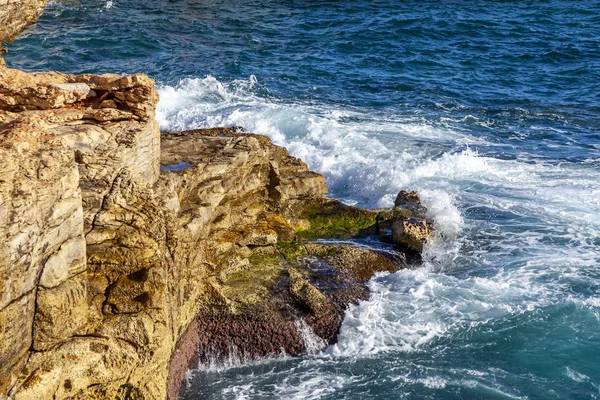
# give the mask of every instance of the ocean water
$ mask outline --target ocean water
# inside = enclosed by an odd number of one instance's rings
[[[437,228],[437,236],[426,247],[423,267],[377,276],[370,282],[372,298],[348,310],[337,344],[325,349],[300,320],[298,324],[313,352],[301,358],[280,357],[238,366],[234,356],[227,365],[202,366],[190,375],[182,399],[594,399],[600,396],[600,1],[531,1],[246,1],[68,0],[51,2],[38,24],[12,44],[6,60],[12,66],[33,71],[147,73],[158,82],[161,98],[157,114],[163,131],[219,126],[237,126],[269,136],[326,177],[332,197],[364,207],[390,206],[399,189],[419,189]]]

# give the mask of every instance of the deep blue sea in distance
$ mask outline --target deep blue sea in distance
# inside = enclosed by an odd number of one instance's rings
[[[162,131],[233,125],[268,136],[327,178],[331,196],[350,204],[372,208],[390,206],[399,189],[419,189],[430,216],[436,220],[436,236],[426,245],[423,266],[371,279],[372,298],[348,309],[337,344],[300,358],[282,357],[240,365],[236,362],[200,367],[189,375],[182,399],[597,399],[600,392],[600,1],[372,1],[120,0],[52,1],[38,23],[9,46],[8,65],[30,71],[51,70],[73,73],[147,73],[157,81],[161,98],[157,113]]]

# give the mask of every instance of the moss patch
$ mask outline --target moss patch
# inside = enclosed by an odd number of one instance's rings
[[[279,256],[276,254],[268,255],[253,255],[249,257],[250,265],[248,269],[237,271],[229,276],[224,283],[223,294],[229,300],[246,305],[255,304],[268,294],[270,290],[283,272],[284,268],[279,264]]]
[[[334,200],[331,200],[323,204],[317,204],[306,209],[304,217],[310,222],[310,228],[296,232],[298,239],[303,239],[308,240],[318,238],[349,238],[360,235],[367,235],[375,233],[375,229],[377,213],[349,206]]]
[[[292,243],[278,243],[277,248],[279,257],[289,262],[295,261],[298,257],[307,256],[308,254],[304,246],[296,242]]]

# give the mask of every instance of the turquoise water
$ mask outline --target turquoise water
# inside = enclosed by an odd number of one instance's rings
[[[600,37],[600,1],[338,1],[116,1],[52,2],[37,25],[11,45],[7,63],[28,70],[59,70],[65,72],[146,72],[158,81],[161,97],[157,116],[164,131],[213,126],[242,126],[249,131],[266,134],[327,177],[332,196],[365,207],[389,206],[400,188],[420,190],[431,216],[436,218],[438,236],[426,248],[424,266],[371,280],[372,298],[348,311],[338,344],[301,358],[281,358],[244,365],[203,366],[190,375],[183,399],[370,399],[592,399],[600,397]]]

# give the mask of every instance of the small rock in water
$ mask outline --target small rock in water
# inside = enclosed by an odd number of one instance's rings
[[[398,193],[394,203],[395,208],[397,208],[411,211],[414,217],[425,218],[425,214],[428,210],[422,205],[417,191],[413,191],[409,192],[405,190],[403,190]]]
[[[405,247],[416,252],[421,253],[423,249],[423,245],[433,230],[425,217],[427,210],[421,203],[418,192],[414,191],[409,192],[402,189],[397,196],[395,201],[394,216],[392,222],[392,243],[398,246]],[[400,213],[400,210],[405,210],[409,212]]]
[[[392,223],[392,242],[396,245],[407,247],[412,250],[420,253],[423,249],[423,246],[431,232],[432,231],[426,219],[416,218],[405,219],[401,217],[395,217]]]

